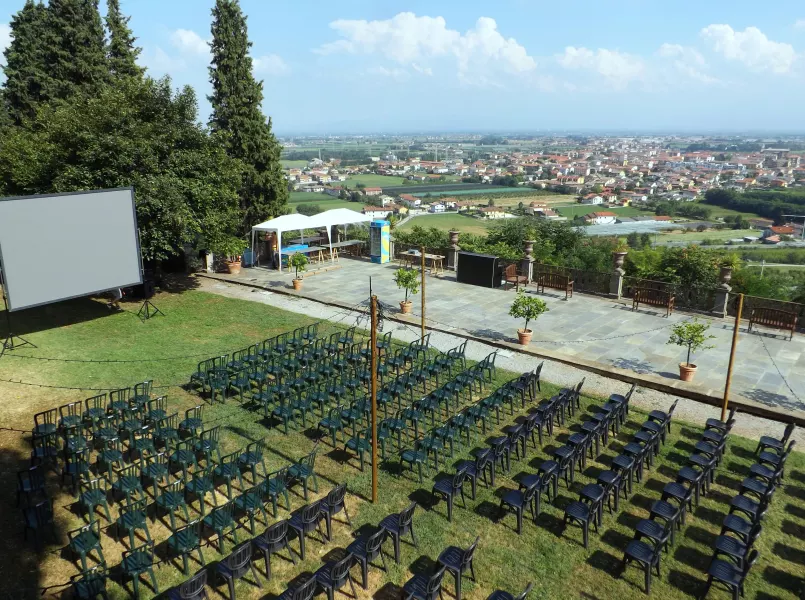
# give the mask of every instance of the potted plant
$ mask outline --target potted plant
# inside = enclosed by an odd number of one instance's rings
[[[411,313],[411,308],[412,304],[408,299],[409,293],[413,295],[418,293],[419,279],[419,272],[413,269],[407,268],[400,268],[395,272],[394,280],[398,287],[405,290],[405,300],[400,302],[401,313],[406,314]]]
[[[729,285],[734,271],[741,267],[742,262],[740,257],[734,253],[730,253],[721,258],[720,265],[720,276],[722,284]]]
[[[299,275],[300,272],[304,272],[309,261],[306,255],[298,252],[296,252],[289,258],[289,263],[295,270],[295,277],[292,282],[294,290],[299,291],[302,287],[303,280]]]
[[[672,333],[667,343],[681,346],[687,348],[687,355],[686,362],[679,364],[680,379],[687,382],[692,381],[697,370],[697,366],[691,363],[691,354],[701,349],[707,349],[715,347],[705,345],[708,340],[716,338],[707,334],[710,325],[694,318],[693,321],[686,322],[675,325],[672,329]]]
[[[239,274],[241,270],[241,256],[243,251],[246,247],[246,242],[236,237],[228,237],[220,242],[213,250],[214,253],[224,257],[224,261],[227,267],[227,271],[231,274]]]
[[[533,331],[528,328],[529,321],[537,319],[542,314],[548,310],[546,303],[541,299],[535,296],[526,294],[524,290],[520,290],[512,304],[509,312],[510,316],[520,319],[525,319],[525,323],[523,328],[518,330],[519,343],[524,346],[530,343]]]
[[[629,249],[629,245],[620,239],[617,244],[613,250],[613,263],[615,269],[622,269],[624,262],[626,256]]]

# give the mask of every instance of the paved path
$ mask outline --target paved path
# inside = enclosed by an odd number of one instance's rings
[[[316,318],[326,319],[345,325],[359,324],[366,327],[365,319],[358,321],[359,313],[345,310],[302,298],[206,279],[200,279],[200,289],[225,296],[258,302]],[[543,370],[543,379],[562,386],[573,386],[583,377],[585,381],[584,393],[605,397],[612,393],[628,391],[628,385],[557,362],[546,360]],[[467,346],[467,356],[472,360],[480,360],[494,350],[498,350],[497,366],[514,372],[522,372],[533,369],[538,363],[533,356],[515,352],[499,350],[491,346],[471,340]],[[783,425],[763,418],[743,414],[738,417],[734,432],[756,440],[762,435],[782,435]],[[679,402],[675,415],[681,421],[702,425],[708,417],[720,417],[720,409],[683,398]],[[677,398],[673,396],[647,388],[637,388],[632,401],[637,406],[647,411],[657,409],[666,411]],[[384,332],[391,330],[394,339],[407,342],[419,338],[419,329],[410,326],[390,321],[384,328]],[[442,352],[460,344],[465,339],[449,334],[434,332],[431,336],[431,344]],[[805,429],[798,428],[793,436],[800,444],[805,442]]]
[[[563,294],[550,291],[542,296],[550,310],[533,324],[534,336],[532,347],[549,349],[571,358],[576,356],[604,364],[678,380],[678,363],[684,360],[683,348],[666,344],[673,324],[693,318],[691,314],[679,312],[666,319],[663,311],[651,307],[634,312],[626,302],[580,294],[565,302]],[[743,326],[738,348],[733,379],[733,393],[755,402],[788,410],[805,408],[805,336],[796,333],[792,342],[774,329],[748,335]],[[521,324],[507,314],[515,292],[484,288],[456,283],[453,274],[442,277],[426,277],[427,321],[444,329],[460,329],[486,339],[513,341]],[[317,299],[354,305],[368,298],[370,278],[373,290],[380,300],[396,309],[403,296],[392,280],[396,265],[379,265],[360,260],[342,259],[338,269],[309,275],[304,282],[304,294]],[[732,320],[700,317],[710,321],[715,348],[701,352],[692,359],[699,367],[695,382],[710,390],[723,390],[732,333]],[[265,269],[244,269],[238,279],[268,287],[290,287],[291,275]],[[414,313],[419,314],[419,296],[414,296]],[[537,293],[532,285],[528,293]]]

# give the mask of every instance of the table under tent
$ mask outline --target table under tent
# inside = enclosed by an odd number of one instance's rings
[[[296,252],[302,252],[308,255],[319,256],[322,260],[326,251],[331,261],[335,261],[341,249],[364,243],[359,240],[345,240],[334,242],[332,238],[332,227],[344,226],[345,236],[347,225],[372,222],[374,218],[343,208],[330,210],[311,216],[295,213],[281,216],[259,224],[252,228],[251,245],[253,256],[259,256],[255,251],[256,237],[261,233],[274,232],[277,237],[277,255],[276,266],[281,269],[283,254],[287,256]],[[282,242],[282,233],[295,232],[300,238],[293,240],[294,244],[283,247]],[[305,230],[318,229],[325,228],[326,235],[305,236]],[[258,257],[257,266],[260,266]]]

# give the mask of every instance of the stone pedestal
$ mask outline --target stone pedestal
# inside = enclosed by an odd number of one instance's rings
[[[613,271],[610,280],[610,288],[609,293],[610,297],[620,299],[622,296],[622,289],[625,272],[623,268],[624,259],[627,253],[625,252],[613,252],[612,256],[613,260]]]
[[[524,257],[521,261],[520,269],[520,273],[526,276],[529,283],[533,280],[533,266],[534,262],[533,253],[534,240],[526,240],[524,243]]]
[[[446,261],[447,261],[446,269],[455,271],[457,268],[458,253],[460,249],[458,242],[460,231],[449,231],[449,238],[450,244],[447,253]]]
[[[718,288],[716,288],[714,295],[714,304],[711,312],[714,316],[718,316],[723,318],[727,316],[728,308],[729,294],[732,288],[729,284],[731,280],[732,271],[732,267],[721,267],[720,274],[721,282]]]

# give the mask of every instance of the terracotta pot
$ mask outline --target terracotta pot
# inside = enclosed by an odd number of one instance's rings
[[[697,368],[697,366],[693,364],[683,363],[679,363],[680,380],[687,382],[693,381]]]
[[[228,273],[231,274],[239,274],[241,271],[241,261],[228,261],[226,262]]]
[[[518,329],[517,333],[519,340],[519,344],[525,346],[529,345],[532,339],[533,331],[529,329]]]
[[[302,287],[303,282],[303,278],[296,278],[292,280],[293,287],[295,291],[300,291]]]
[[[410,301],[401,301],[400,304],[401,313],[404,314],[410,314],[412,309],[412,302]]]

